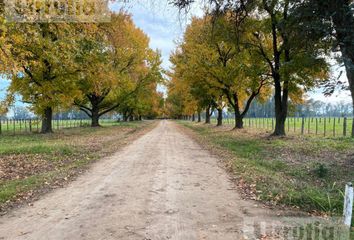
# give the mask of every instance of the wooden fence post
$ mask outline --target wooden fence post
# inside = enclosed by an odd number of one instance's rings
[[[268,130],[269,126],[269,117],[267,117],[267,120],[266,127],[267,125],[266,130]]]
[[[302,117],[302,121],[301,130],[301,135],[304,135],[304,131],[305,119],[306,118]]]
[[[334,138],[336,134],[336,128],[335,130],[336,126],[336,122],[334,117],[333,122],[333,134]]]
[[[29,119],[29,131],[32,132],[32,121],[33,120]]]
[[[272,118],[272,130],[274,130],[274,118]]]
[[[343,126],[343,136],[346,137],[347,129],[347,119],[348,118],[344,117]]]
[[[324,138],[326,135],[326,118],[324,118]]]
[[[318,133],[318,121],[317,117],[315,122],[316,126],[316,136]]]
[[[344,224],[349,227],[351,226],[352,217],[353,203],[353,187],[352,183],[347,183],[345,189],[344,209],[343,212]]]
[[[288,127],[288,134],[290,131],[290,118],[287,118],[287,121],[288,125],[287,123]]]
[[[0,134],[2,134],[2,120],[0,118]]]
[[[308,120],[308,134],[310,134],[311,133],[310,128],[311,127],[310,124],[311,123],[310,118],[306,119]]]

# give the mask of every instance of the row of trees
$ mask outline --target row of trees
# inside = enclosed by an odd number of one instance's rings
[[[143,31],[135,26],[129,14],[122,11],[118,13],[112,13],[110,22],[77,23],[69,22],[56,23],[52,22],[17,23],[2,22],[1,40],[1,58],[2,64],[1,71],[3,75],[11,80],[6,101],[1,105],[4,113],[15,101],[15,96],[19,96],[23,102],[30,104],[31,111],[42,117],[42,133],[47,133],[52,131],[51,121],[55,112],[64,111],[74,106],[81,110],[91,118],[93,127],[99,126],[99,118],[104,115],[113,111],[121,113],[125,119],[132,118],[153,117],[159,114],[161,103],[163,99],[161,93],[157,92],[157,85],[162,81],[160,53],[149,48],[149,39]]]
[[[261,102],[273,95],[274,99],[274,109],[276,120],[274,135],[285,135],[285,121],[289,111],[289,103],[294,105],[303,101],[304,92],[321,85],[326,87],[328,94],[332,92],[336,85],[330,80],[330,68],[328,61],[334,51],[340,51],[340,60],[345,66],[349,83],[349,88],[354,96],[354,22],[352,1],[347,0],[212,0],[208,2],[208,10],[203,18],[194,18],[188,27],[183,40],[171,58],[174,65],[169,90],[168,108],[173,116],[192,115],[202,109],[206,109],[207,120],[210,113],[210,108],[217,108],[221,114],[223,107],[227,106],[235,112],[236,128],[243,128],[243,118],[247,113],[252,103],[256,99]],[[177,0],[172,2],[182,9],[187,7],[194,1],[184,0]]]

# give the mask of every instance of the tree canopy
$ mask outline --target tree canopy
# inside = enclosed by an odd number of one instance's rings
[[[74,105],[87,114],[92,120],[92,126],[99,126],[99,118],[105,114],[114,111],[119,111],[119,107],[130,102],[135,104],[130,106],[138,116],[155,116],[160,113],[156,108],[160,105],[161,97],[157,91],[157,85],[162,82],[162,74],[160,53],[149,48],[149,39],[145,33],[135,25],[128,13],[121,11],[112,14],[110,22],[41,22],[19,23],[3,22],[2,26],[6,29],[0,37],[3,49],[0,54],[0,59],[7,60],[1,54],[8,56],[9,60],[1,70],[11,81],[5,105],[8,106],[15,102],[15,95],[19,95],[22,101],[30,104],[30,109],[42,118],[42,133],[51,132],[52,128],[51,124],[54,112],[71,108]]]

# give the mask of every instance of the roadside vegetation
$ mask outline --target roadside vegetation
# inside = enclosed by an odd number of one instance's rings
[[[133,139],[139,136],[143,132],[153,126],[154,122],[142,122],[118,123],[114,126],[98,128],[79,128],[63,129],[53,134],[44,135],[42,134],[27,134],[15,136],[0,136],[0,210],[3,214],[10,207],[30,200],[42,193],[54,188],[62,186],[67,182],[85,169],[91,163],[118,150],[122,146]]]
[[[235,175],[238,184],[245,196],[252,199],[265,201],[272,205],[280,205],[289,206],[315,214],[341,215],[343,210],[343,194],[345,183],[354,180],[354,140],[349,138],[323,138],[295,136],[280,138],[269,137],[269,133],[249,129],[245,130],[231,131],[228,127],[218,128],[208,125],[197,124],[188,122],[180,122],[185,126],[194,131],[202,143],[210,147],[227,159],[227,164]]]

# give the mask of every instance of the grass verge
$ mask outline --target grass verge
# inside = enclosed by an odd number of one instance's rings
[[[30,201],[51,189],[59,187],[64,185],[80,173],[86,169],[89,164],[116,151],[125,144],[130,142],[148,130],[152,128],[155,122],[142,122],[120,123],[115,126],[96,128],[80,128],[64,129],[58,132],[46,135],[40,134],[34,134],[11,136],[0,136],[0,212],[4,213],[10,208],[19,204]]]
[[[345,183],[349,182],[354,180],[354,140],[347,138],[340,139],[307,137],[300,137],[270,138],[268,133],[251,132],[251,130],[232,130],[226,127],[217,128],[212,126],[187,122],[178,122],[191,130],[198,136],[197,140],[204,145],[214,149],[216,153],[225,157],[229,166],[245,196],[257,200],[261,200],[273,205],[291,206],[315,214],[329,214],[338,216],[342,214],[343,208],[343,194]]]

